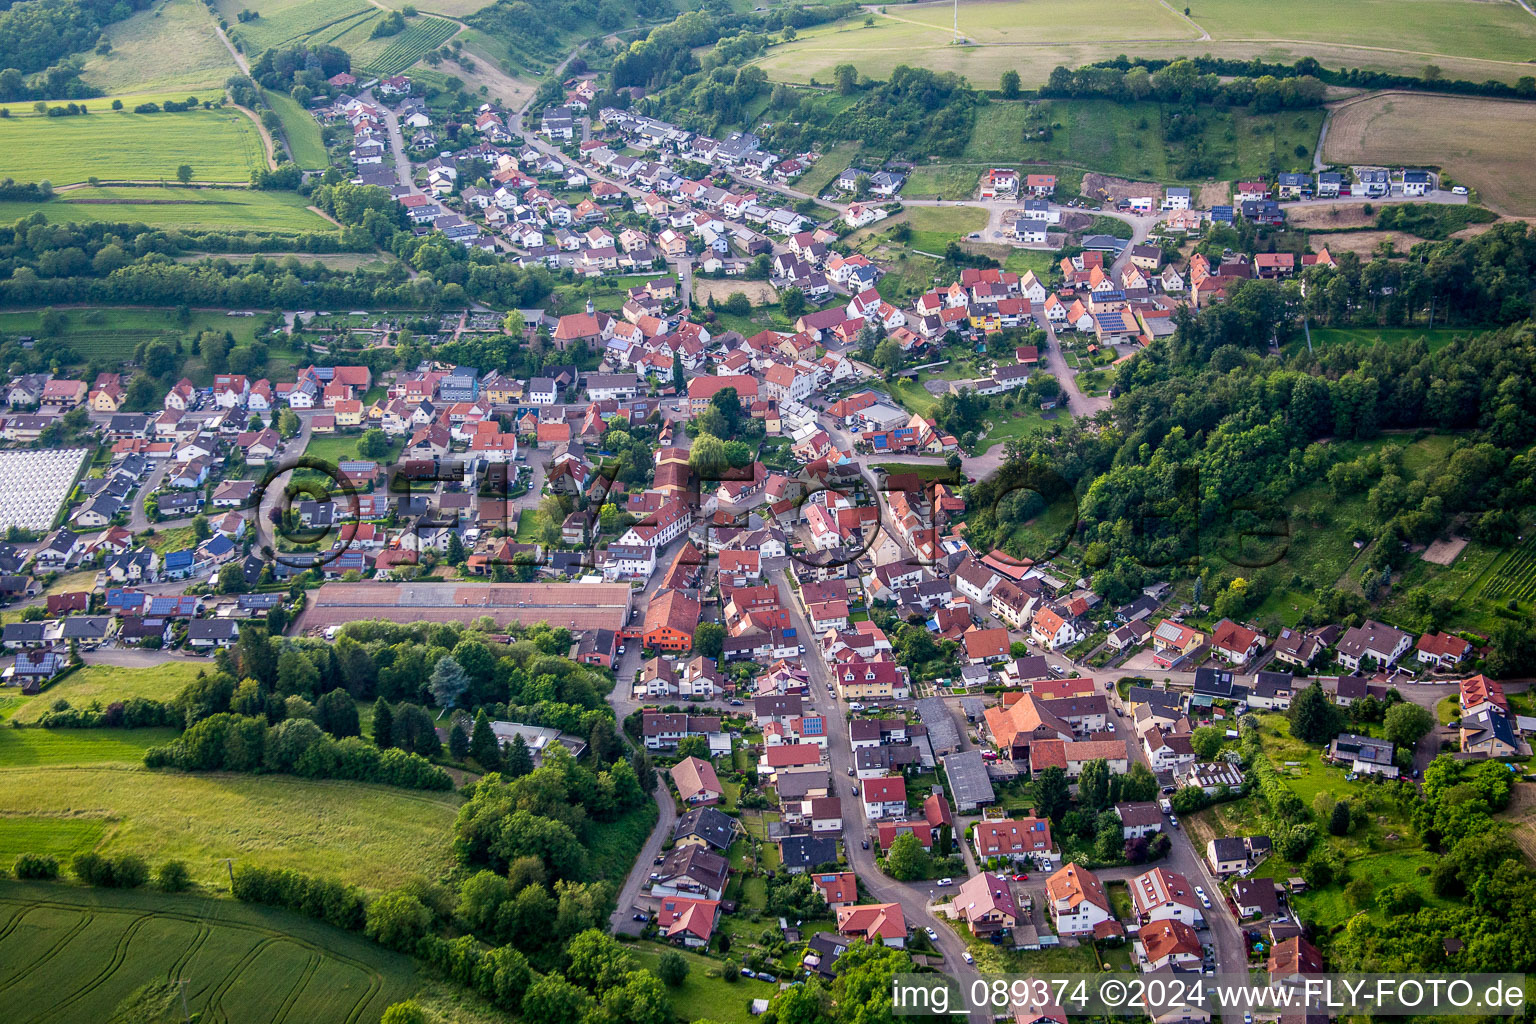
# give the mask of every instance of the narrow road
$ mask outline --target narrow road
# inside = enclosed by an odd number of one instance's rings
[[[876,901],[900,903],[909,927],[919,930],[931,926],[938,937],[936,943],[945,960],[944,972],[964,984],[977,973],[963,962],[967,944],[947,921],[930,912],[929,884],[907,884],[890,879],[877,868],[874,850],[861,847],[871,828],[864,815],[862,800],[851,791],[854,759],[847,728],[848,709],[834,693],[833,679],[818,651],[810,648],[802,663],[810,678],[810,705],[830,723],[828,758],[833,789],[841,798],[843,828],[842,837],[848,864]],[[791,619],[799,636],[815,636],[797,596],[789,587],[783,568],[771,571],[768,578],[787,596]],[[990,1016],[982,1010],[971,1013],[972,1024],[989,1024]]]
[[[403,187],[412,188],[413,184],[411,170],[412,166],[406,152],[403,134],[397,114],[387,106],[375,100],[370,92],[366,96],[369,101],[378,103],[384,113],[397,179]]]
[[[153,525],[146,514],[145,503],[148,495],[158,487],[168,472],[172,460],[162,459],[143,481],[139,487],[132,504],[128,527],[130,532],[137,535]]]
[[[617,905],[610,922],[612,933],[638,935],[644,929],[644,923],[633,919],[634,910],[643,888],[649,878],[650,870],[665,844],[670,841],[677,818],[675,803],[664,774],[658,771],[653,795],[660,812],[659,820],[626,877],[617,898]],[[628,683],[621,680],[618,686],[628,690]]]

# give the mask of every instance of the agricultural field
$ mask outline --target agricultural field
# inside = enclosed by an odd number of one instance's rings
[[[288,233],[332,230],[335,225],[309,208],[307,199],[294,193],[233,188],[189,188],[177,186],[81,186],[56,193],[56,198],[43,203],[0,202],[0,221],[6,223],[41,212],[50,223],[143,223],[153,227],[218,230],[225,229]]]
[[[110,99],[89,100],[90,113],[84,116],[50,117],[12,111],[12,116],[0,120],[0,151],[8,154],[4,173],[22,181],[51,181],[55,186],[85,181],[92,177],[113,181],[176,181],[178,166],[188,163],[193,169],[193,181],[246,184],[252,170],[266,163],[265,144],[256,125],[235,107],[174,113],[138,114],[130,112],[138,100],[129,97],[122,112],[109,110]]]
[[[325,168],[329,162],[320,127],[313,116],[288,95],[264,89],[263,96],[267,104],[279,116],[283,134],[287,140],[294,163],[303,170],[317,170]]]
[[[289,912],[206,897],[4,881],[0,888],[0,1001],[11,1007],[17,1024],[57,1024],[68,1021],[118,1019],[113,1012],[132,992],[149,983],[184,979],[187,1007],[203,1019],[237,1023],[281,1020],[372,1021],[392,1002],[408,997],[421,984],[411,960],[351,934]]]
[[[389,45],[378,55],[367,60],[365,66],[370,73],[385,76],[402,73],[431,51],[443,45],[457,33],[459,26],[454,22],[441,18],[419,17],[409,21],[404,31],[390,38]]]
[[[166,0],[106,28],[106,38],[112,48],[107,55],[91,53],[86,56],[84,80],[109,95],[154,89],[221,88],[228,77],[240,72],[228,50],[216,35],[214,18],[199,0]]]
[[[1511,0],[1410,0],[1402,5],[1380,0],[1342,6],[1311,0],[1303,6],[1317,17],[1278,7],[1255,18],[1256,6],[1243,0],[1213,0],[1212,5],[1191,4],[1188,20],[1181,15],[1182,6],[1138,0],[1117,7],[1115,19],[1103,19],[1102,10],[1080,0],[1009,4],[988,0],[961,0],[959,22],[963,45],[952,43],[953,4],[897,5],[878,10],[875,25],[864,27],[865,10],[832,25],[812,27],[757,60],[775,81],[827,83],[836,64],[852,63],[863,73],[882,80],[900,63],[965,74],[976,85],[993,86],[1005,70],[1017,70],[1026,89],[1042,84],[1056,65],[1075,67],[1121,55],[1165,59],[1206,54],[1226,58],[1288,62],[1310,55],[1329,67],[1357,67],[1418,75],[1432,62],[1449,78],[1512,82],[1531,71],[1525,62],[1536,57],[1536,21]]]
[[[1331,116],[1324,157],[1335,162],[1439,167],[1457,181],[1476,190],[1481,201],[1495,211],[1514,216],[1536,216],[1536,171],[1528,157],[1536,148],[1536,109],[1525,103],[1478,98],[1390,93],[1370,96],[1339,106]]]
[[[380,9],[362,0],[220,0],[218,7],[221,15],[229,22],[229,36],[251,59],[270,48],[303,41],[331,44],[361,21],[371,22],[382,16]],[[255,11],[260,17],[243,22],[237,19],[242,10]]]
[[[417,873],[433,877],[450,864],[449,838],[459,799],[453,793],[432,794],[353,782],[304,780],[296,777],[182,773],[100,764],[0,768],[0,820],[12,828],[16,822],[93,821],[107,830],[98,848],[104,853],[137,853],[153,861],[174,858],[185,860],[195,881],[214,885],[225,875],[224,857],[265,866],[328,874],[368,888],[388,888]]]
[[[67,343],[82,363],[98,358],[119,361],[128,359],[139,342],[161,337],[208,329],[232,332],[238,344],[250,344],[259,323],[256,318],[229,317],[217,312],[194,312],[186,325],[179,323],[172,310],[109,307],[87,310],[67,310],[59,338]],[[0,333],[40,335],[41,311],[0,312]]]

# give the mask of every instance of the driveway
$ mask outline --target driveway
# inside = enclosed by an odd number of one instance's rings
[[[634,908],[639,902],[641,891],[649,877],[650,868],[671,836],[677,819],[675,803],[665,777],[659,770],[656,775],[656,787],[653,795],[660,812],[659,820],[626,878],[617,898],[617,906],[611,918],[611,930],[616,934],[639,935],[644,927],[644,922],[633,920]]]

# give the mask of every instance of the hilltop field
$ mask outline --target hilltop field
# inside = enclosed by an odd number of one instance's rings
[[[1040,84],[1057,64],[1073,67],[1122,54],[1163,58],[1193,54],[1287,62],[1310,55],[1329,67],[1356,67],[1417,74],[1433,63],[1448,77],[1511,82],[1532,72],[1528,61],[1536,58],[1536,18],[1512,0],[1355,0],[1347,5],[1316,0],[1280,5],[1231,0],[1194,0],[1185,18],[1181,6],[1138,0],[1117,4],[1112,19],[1088,0],[1046,0],[1024,4],[985,0],[962,0],[959,7],[960,46],[953,43],[953,4],[931,3],[877,8],[873,27],[864,27],[865,10],[839,23],[805,30],[796,40],[772,49],[760,62],[773,79],[795,82],[828,81],[836,64],[852,63],[863,73],[882,79],[900,63],[961,72],[977,84],[994,85],[1004,70],[1018,70],[1026,88]]]

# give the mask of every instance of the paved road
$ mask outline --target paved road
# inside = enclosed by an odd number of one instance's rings
[[[850,791],[854,760],[846,725],[849,710],[834,694],[832,676],[818,652],[811,649],[803,660],[810,682],[810,703],[819,714],[825,716],[831,727],[828,752],[833,789],[841,796],[844,846],[849,864],[870,894],[878,901],[900,903],[909,926],[915,929],[932,927],[938,937],[937,944],[944,957],[946,973],[964,982],[976,973],[963,963],[966,944],[948,923],[930,911],[929,886],[897,882],[882,873],[875,864],[875,851],[862,848],[871,828],[863,812],[862,801]],[[789,588],[783,569],[771,571],[769,578],[789,600],[790,616],[799,636],[815,636],[795,594]],[[973,1024],[986,1024],[989,1015],[979,1011],[972,1014]],[[946,899],[954,890],[941,893]]]
[[[611,917],[611,930],[615,933],[638,935],[644,929],[644,923],[633,919],[634,908],[638,903],[642,889],[649,878],[650,868],[666,843],[670,840],[677,818],[675,804],[665,776],[658,771],[654,796],[660,813],[659,820],[626,878],[617,898],[617,906]]]
[[[370,92],[364,95],[370,102],[374,102],[383,110],[397,177],[401,185],[407,188],[413,188],[412,165],[406,151],[403,133],[396,113],[385,104],[374,99]]]
[[[132,503],[128,527],[129,531],[136,535],[157,524],[152,523],[147,516],[145,505],[148,495],[160,485],[169,470],[171,459],[162,459],[140,485]]]

